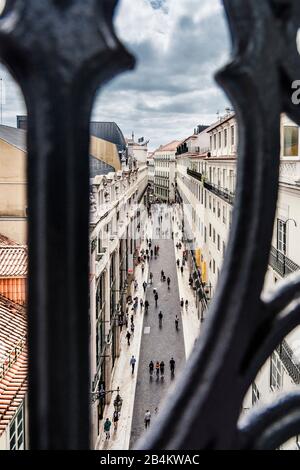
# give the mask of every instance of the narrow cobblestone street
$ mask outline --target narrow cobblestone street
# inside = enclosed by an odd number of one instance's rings
[[[172,381],[169,364],[172,355],[176,361],[175,380],[186,360],[181,314],[177,272],[174,244],[172,239],[152,240],[152,245],[159,244],[160,249],[158,258],[151,261],[150,270],[153,274],[153,285],[148,285],[146,297],[149,302],[149,313],[144,316],[138,371],[131,432],[130,448],[132,448],[144,431],[144,413],[149,409],[152,415],[151,426],[155,426],[155,410],[160,407],[162,401],[170,387]],[[165,361],[165,372],[164,379],[153,374],[153,378],[150,378],[148,366],[151,360],[155,363],[157,361]],[[164,270],[166,277],[170,276],[171,282],[170,291],[166,282],[161,281],[161,270]],[[158,305],[156,309],[153,291],[154,286],[158,293]],[[160,329],[158,315],[161,310],[163,314],[163,323]],[[175,317],[177,313],[179,320],[179,332],[175,327]]]

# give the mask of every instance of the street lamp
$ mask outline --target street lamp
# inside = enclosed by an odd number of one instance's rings
[[[287,220],[283,222],[285,226],[286,226],[289,221],[295,222],[294,223],[295,227],[297,228],[297,222],[294,220],[296,219],[290,218],[288,219]]]

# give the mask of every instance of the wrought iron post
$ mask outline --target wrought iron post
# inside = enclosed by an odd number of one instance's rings
[[[0,54],[21,87],[25,97],[28,113],[28,187],[29,299],[28,312],[29,334],[29,400],[30,448],[35,449],[85,449],[89,447],[89,328],[88,305],[89,245],[89,121],[94,98],[97,87],[120,71],[133,66],[133,59],[124,49],[114,34],[112,23],[113,13],[117,2],[113,0],[66,0],[54,1],[18,0],[9,2],[0,20]]]

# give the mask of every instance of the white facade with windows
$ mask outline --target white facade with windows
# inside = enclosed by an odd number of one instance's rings
[[[230,114],[208,129],[211,149],[207,155],[180,155],[177,161],[177,185],[178,197],[183,201],[185,236],[188,241],[193,241],[192,250],[194,254],[194,268],[198,269],[206,291],[208,302],[215,291],[222,266],[232,220],[237,170],[237,142],[238,135],[235,114]],[[282,116],[281,127],[281,155],[279,195],[269,267],[266,276],[265,291],[273,289],[278,282],[287,275],[300,269],[300,246],[298,241],[300,236],[300,165],[299,128],[285,116]],[[257,404],[267,403],[273,399],[273,393],[292,389],[300,384],[300,327],[292,332],[270,357],[259,373],[245,399],[244,408],[246,410]],[[298,437],[290,442],[284,447],[298,449]],[[200,311],[203,307],[203,301],[199,305]],[[206,313],[202,313],[204,320]]]
[[[177,146],[181,143],[178,141],[174,141],[161,147],[155,151],[153,155],[154,163],[154,194],[156,199],[166,202],[170,201],[172,203],[175,199],[175,178],[176,156]]]
[[[109,174],[105,176],[97,176],[90,181],[91,185],[90,248],[90,312],[91,334],[90,346],[91,368],[91,395],[97,393],[101,388],[106,391],[110,390],[112,374],[120,353],[120,338],[121,324],[124,319],[126,302],[134,275],[135,258],[140,246],[140,240],[143,235],[143,219],[147,211],[142,207],[148,183],[148,174],[147,165],[131,171],[127,170]],[[92,405],[92,444],[96,447],[100,430],[104,407],[111,399],[111,394],[107,394],[105,403],[97,400]]]

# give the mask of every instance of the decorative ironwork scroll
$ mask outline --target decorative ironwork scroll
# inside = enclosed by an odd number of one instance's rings
[[[133,67],[133,60],[114,35],[112,19],[117,0],[9,0],[0,20],[0,54],[23,90],[29,114],[28,147],[29,254],[30,444],[32,449],[83,449],[89,446],[88,272],[89,160],[89,120],[96,88],[122,70]],[[216,76],[237,110],[239,126],[239,168],[233,227],[219,289],[211,306],[205,330],[175,390],[155,427],[137,446],[144,449],[249,449],[274,447],[300,431],[300,392],[287,396],[258,414],[250,414],[246,421],[239,422],[240,411],[245,394],[263,363],[288,332],[299,324],[299,303],[292,301],[299,295],[300,277],[295,275],[285,281],[273,297],[262,299],[262,290],[270,252],[278,189],[280,142],[280,112],[285,111],[300,125],[300,110],[291,100],[291,83],[300,78],[300,62],[296,47],[296,36],[300,21],[300,2],[296,0],[224,0],[233,39],[233,61]]]

